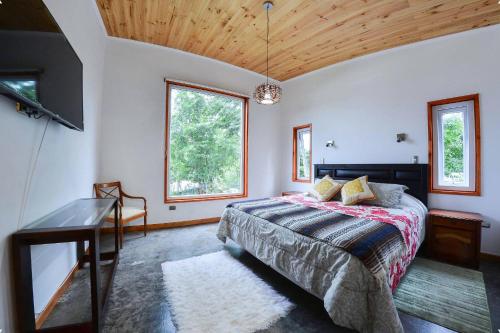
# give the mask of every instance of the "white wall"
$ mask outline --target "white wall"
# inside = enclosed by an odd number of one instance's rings
[[[176,211],[169,211],[163,197],[164,176],[165,104],[165,85],[162,79],[165,77],[233,91],[249,95],[254,87],[264,79],[262,76],[237,67],[203,57],[171,49],[128,40],[109,38],[106,51],[102,138],[100,180],[105,181],[118,180],[122,181],[125,191],[131,194],[145,196],[148,201],[148,223],[158,223],[220,216],[228,201],[213,201],[176,204]],[[279,155],[277,151],[279,112],[278,108],[261,106],[251,101],[249,111],[249,197],[259,197],[272,195],[278,192],[278,179],[275,166],[279,164]],[[140,206],[142,202],[135,202]]]
[[[412,155],[418,155],[421,163],[428,163],[426,102],[434,100],[480,92],[482,151],[482,197],[443,195],[430,195],[430,207],[481,212],[492,225],[490,229],[483,229],[482,252],[500,254],[500,212],[498,208],[498,199],[500,154],[498,150],[500,139],[500,25],[491,27],[470,31],[381,52],[342,63],[284,82],[284,98],[279,110],[282,114],[281,141],[282,150],[281,179],[282,190],[305,189],[307,185],[291,182],[292,162],[292,127],[311,122],[313,137],[313,163],[321,163],[324,157],[326,163],[411,163]],[[408,142],[396,143],[396,133],[408,133]],[[332,149],[325,148],[325,141],[334,139],[338,148]]]
[[[92,196],[92,185],[97,176],[98,155],[97,150],[98,135],[100,131],[100,113],[102,101],[102,78],[105,42],[104,34],[94,4],[89,1],[71,1],[45,0],[47,6],[76,51],[83,64],[83,82],[85,133],[73,131],[55,123],[49,123],[39,156],[24,214],[21,211],[24,190],[28,174],[45,126],[45,119],[35,120],[16,113],[14,102],[0,96],[0,155],[2,159],[0,170],[2,177],[0,189],[0,209],[3,213],[0,222],[0,328],[7,332],[13,332],[14,310],[11,279],[10,240],[9,236],[19,228],[74,199]],[[43,308],[75,262],[73,245],[58,244],[34,247],[32,251],[35,308],[37,312]]]
[[[254,86],[262,82],[263,76],[217,61],[172,49],[112,38],[105,38],[95,4],[88,1],[73,2],[44,0],[75,49],[84,65],[84,93],[85,133],[74,132],[56,124],[49,124],[34,176],[25,212],[21,213],[23,193],[32,160],[43,131],[44,122],[28,119],[14,112],[14,102],[0,97],[0,155],[4,157],[0,166],[0,172],[4,175],[0,189],[0,208],[4,213],[0,222],[0,328],[12,332],[13,305],[11,293],[9,235],[23,225],[74,199],[92,195],[91,185],[95,181],[121,180],[129,193],[146,196],[148,200],[150,223],[155,223],[220,216],[227,201],[176,204],[177,210],[169,211],[163,200],[165,93],[164,76],[250,95]],[[409,163],[412,155],[418,155],[421,162],[427,162],[427,136],[426,101],[478,92],[481,96],[483,196],[477,198],[460,196],[431,195],[431,206],[480,212],[492,223],[492,227],[483,231],[483,251],[500,254],[500,213],[495,210],[496,201],[495,190],[500,184],[497,172],[500,156],[495,150],[500,139],[499,91],[500,27],[495,26],[437,39],[378,53],[333,66],[285,82],[283,102],[273,107],[260,106],[251,101],[249,122],[249,198],[276,195],[282,190],[305,189],[306,185],[291,182],[292,126],[311,122],[313,126],[313,162],[342,163]],[[67,245],[38,246],[33,252],[35,302],[37,312],[42,309],[74,262],[74,249]],[[410,140],[399,144],[395,143],[395,133],[406,132]],[[329,151],[323,145],[329,139],[335,139],[337,148]]]

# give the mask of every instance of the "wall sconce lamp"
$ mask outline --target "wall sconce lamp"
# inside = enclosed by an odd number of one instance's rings
[[[330,140],[326,142],[326,147],[329,148],[335,148],[335,145],[334,140]]]
[[[397,136],[397,141],[398,143],[406,141],[407,135],[404,133],[398,133]]]

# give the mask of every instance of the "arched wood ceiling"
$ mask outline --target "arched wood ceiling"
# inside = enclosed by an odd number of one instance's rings
[[[270,76],[281,81],[333,64],[359,56],[398,46],[449,34],[500,23],[500,4],[495,0],[274,0],[275,7],[270,11],[271,26],[270,39]],[[166,46],[213,58],[260,73],[265,74],[266,60],[265,35],[266,17],[261,0],[96,0],[105,25],[109,35]]]

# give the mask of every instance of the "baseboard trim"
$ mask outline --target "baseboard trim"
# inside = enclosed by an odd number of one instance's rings
[[[70,271],[64,280],[50,299],[48,303],[36,318],[35,323],[36,329],[40,329],[55,307],[57,303],[60,298],[69,287],[73,279],[76,272],[79,268],[79,262],[77,262]]]
[[[220,217],[211,217],[213,218],[208,218],[191,220],[187,220],[171,222],[167,222],[154,224],[147,224],[147,231],[156,230],[174,228],[191,226],[198,225],[214,223],[218,223],[220,221]],[[144,231],[144,225],[135,225],[133,226],[124,226],[124,233],[135,232],[140,232]],[[114,227],[105,227],[100,230],[104,233],[110,233],[114,232]]]
[[[500,255],[498,255],[487,253],[481,253],[480,256],[482,260],[494,262],[499,262],[500,264]]]

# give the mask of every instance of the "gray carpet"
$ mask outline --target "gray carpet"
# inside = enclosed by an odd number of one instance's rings
[[[282,318],[271,327],[258,333],[306,333],[329,332],[336,333],[353,332],[347,329],[334,325],[324,308],[321,300],[309,294],[273,270],[233,243],[224,245],[215,236],[217,224],[211,224],[192,227],[152,231],[145,238],[141,232],[126,235],[123,251],[120,252],[120,261],[116,274],[107,312],[104,319],[103,333],[125,333],[129,332],[140,333],[174,333],[176,329],[172,320],[162,277],[161,262],[178,260],[225,249],[278,292],[297,305],[286,317]],[[88,266],[77,273],[71,286],[60,300],[45,323],[45,328],[57,325],[79,322],[90,319],[89,271]],[[500,327],[500,265],[492,262],[481,262],[481,268],[486,284],[492,317],[496,329]],[[398,311],[406,333],[448,333],[452,331],[436,324]],[[101,243],[104,252],[108,244],[114,244],[111,236]]]
[[[417,257],[400,284],[394,296],[396,305],[399,310],[454,330],[458,332],[471,333],[478,333],[491,332],[491,325],[485,286],[482,272],[449,265]]]

